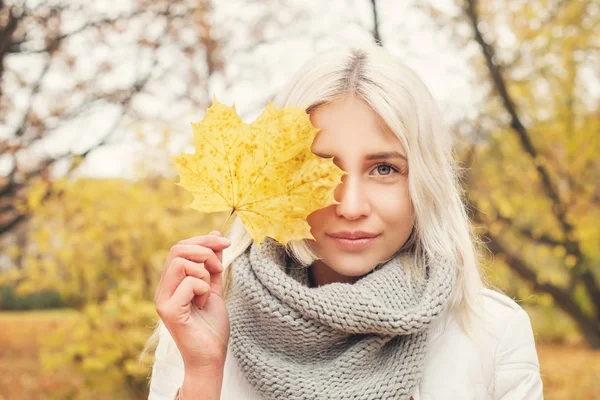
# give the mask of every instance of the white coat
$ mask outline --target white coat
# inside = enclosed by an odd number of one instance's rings
[[[476,341],[465,335],[453,313],[445,313],[436,320],[429,338],[429,348],[425,360],[424,374],[413,395],[414,400],[543,400],[542,384],[532,328],[527,313],[509,297],[489,289],[484,289],[482,295],[486,323],[478,329]],[[167,329],[163,325],[152,371],[149,400],[172,400],[178,388],[183,382],[184,371],[183,360]],[[221,400],[262,400],[261,396],[253,390],[238,367],[232,353],[228,351],[224,371]]]

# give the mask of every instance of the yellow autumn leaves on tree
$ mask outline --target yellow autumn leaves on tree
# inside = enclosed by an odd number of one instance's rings
[[[269,103],[260,116],[251,124],[244,123],[238,116],[234,107],[229,107],[213,99],[213,105],[209,107],[203,120],[193,124],[195,154],[179,154],[173,158],[180,180],[177,184],[190,192],[194,199],[189,207],[207,213],[228,211],[237,214],[253,240],[260,244],[268,236],[285,245],[288,241],[312,237],[306,218],[310,213],[335,203],[333,192],[344,174],[333,162],[332,158],[320,158],[310,151],[310,147],[318,131],[311,123],[308,115],[303,109],[292,107],[278,108]]]

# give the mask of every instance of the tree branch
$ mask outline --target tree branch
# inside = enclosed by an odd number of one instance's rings
[[[501,99],[505,109],[511,118],[510,126],[519,138],[522,148],[531,157],[542,183],[542,187],[547,196],[553,204],[552,211],[561,227],[566,238],[565,247],[568,254],[575,256],[577,260],[583,259],[584,255],[581,250],[580,243],[576,240],[570,240],[574,229],[572,224],[567,220],[565,207],[556,191],[549,172],[544,165],[539,162],[539,155],[533,144],[528,131],[519,117],[516,105],[508,91],[506,82],[502,72],[503,67],[496,63],[495,49],[484,38],[479,25],[479,15],[477,11],[477,0],[466,0],[465,13],[471,23],[475,38],[481,49],[489,72],[496,90]],[[575,284],[583,272],[578,269],[572,271]]]
[[[477,0],[467,0],[466,13],[471,22],[476,41],[480,46],[495,88],[502,101],[506,111],[510,114],[511,121],[510,126],[517,135],[525,152],[530,155],[535,163],[537,172],[542,181],[543,187],[547,195],[554,204],[553,210],[557,217],[565,232],[572,232],[572,227],[566,219],[565,214],[565,210],[551,180],[550,175],[544,166],[537,162],[539,155],[532,142],[528,131],[523,124],[518,114],[516,106],[512,98],[508,92],[507,86],[502,71],[502,67],[496,63],[495,50],[483,37],[482,33],[479,27],[479,16],[476,10],[477,4]]]
[[[580,253],[576,258],[576,264],[570,272],[570,280],[566,289],[556,287],[546,292],[552,294],[556,292],[557,288],[563,292],[560,296],[573,296],[575,287],[580,278],[583,282],[594,308],[597,321],[600,321],[600,289],[594,274],[589,267],[583,265],[586,259],[584,254]],[[567,239],[563,241],[544,235],[537,237],[528,229],[519,227],[515,221],[509,218],[503,217],[497,209],[496,211],[499,220],[535,242],[550,245],[560,245],[565,247],[568,254],[568,249],[572,242]],[[529,281],[538,279],[534,270],[526,266],[524,262],[513,255],[508,265],[513,269],[513,262],[518,263],[514,269],[520,276]],[[464,177],[467,187],[474,187],[470,182],[470,173],[476,149],[475,145],[471,145],[460,165],[466,165]],[[486,226],[488,223],[483,215],[467,191],[467,200],[468,204],[473,205],[469,208],[470,214],[470,218],[474,221]],[[506,254],[506,250],[501,246],[498,240],[488,232],[487,234],[492,240],[487,247],[495,254]],[[584,271],[579,275],[576,274],[576,270]],[[543,289],[547,290],[550,288],[546,287]]]
[[[555,301],[579,322],[583,322],[587,325],[589,324],[591,330],[596,332],[597,336],[600,332],[600,320],[594,319],[586,314],[570,295],[567,291],[549,282],[540,282],[539,278],[534,269],[529,267],[522,259],[506,249],[494,236],[488,233],[486,236],[491,240],[487,243],[487,247],[495,254],[502,254],[505,258],[508,265],[520,276],[531,284],[535,290],[551,295]]]
[[[5,233],[9,232],[10,231],[16,227],[17,225],[25,220],[27,216],[26,214],[19,214],[16,216],[11,220],[4,224],[0,225],[0,237]]]
[[[127,113],[128,108],[134,96],[143,90],[150,78],[157,64],[158,59],[156,55],[147,73],[135,83],[122,103],[122,108],[120,113],[103,136],[101,140],[78,156],[85,157],[94,150],[108,143],[109,139],[118,128],[122,120]],[[49,158],[40,163],[37,168],[24,174],[24,182],[27,182],[34,177],[39,175],[44,171],[51,167],[55,163],[60,160],[70,157],[73,153],[67,152],[57,157]],[[18,224],[25,220],[29,216],[25,213],[12,217],[10,221],[0,226],[0,236],[12,230]],[[14,179],[14,174],[18,171],[15,166],[8,184],[5,185],[0,192],[2,196],[13,193],[23,187],[23,184],[17,184]],[[6,212],[1,215],[5,216]]]
[[[557,239],[545,233],[538,235],[533,233],[533,232],[530,228],[518,226],[517,222],[513,219],[502,215],[499,209],[496,208],[497,220],[501,221],[506,224],[516,229],[520,234],[529,239],[535,242],[551,246],[566,246],[568,242],[561,240]]]
[[[19,23],[23,18],[23,13],[17,15],[14,11],[14,7],[10,7],[8,10],[8,21],[6,25],[0,30],[0,77],[2,77],[4,70],[4,60],[5,56],[9,53],[10,48],[13,43],[13,35],[17,28]],[[5,6],[4,1],[0,1],[0,12]],[[2,88],[0,85],[0,96],[2,96]]]
[[[21,122],[16,130],[13,135],[15,137],[21,137],[25,133],[27,126],[27,122],[29,118],[35,97],[39,93],[41,85],[46,75],[49,70],[51,62],[51,57],[44,66],[44,67],[32,89],[30,94],[28,103],[23,115]]]
[[[142,14],[149,11],[140,9],[129,14],[120,16],[115,18],[104,18],[86,23],[78,28],[66,33],[61,34],[53,37],[47,38],[47,42],[52,44],[49,46],[39,49],[24,50],[22,47],[28,41],[26,38],[12,43],[8,50],[9,53],[19,53],[23,52],[32,53],[43,53],[53,49],[65,39],[83,32],[89,29],[105,25],[111,24],[124,19],[128,19]]]
[[[371,0],[373,19],[373,38],[374,40],[378,45],[383,46],[379,30],[379,22],[377,8],[377,1],[375,0]]]
[[[531,284],[535,291],[549,294],[559,306],[567,312],[577,323],[588,342],[593,348],[600,348],[600,319],[591,317],[582,309],[569,292],[562,288],[549,282],[541,282],[536,271],[526,263],[523,259],[507,249],[496,237],[487,231],[485,235],[489,240],[486,244],[488,249],[495,255],[501,255],[506,259],[506,264],[523,279]],[[473,207],[473,220],[482,224],[484,224],[480,213],[476,207]]]

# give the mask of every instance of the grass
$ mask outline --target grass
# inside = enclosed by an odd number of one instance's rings
[[[77,313],[67,310],[58,311],[8,312],[0,312],[0,400],[34,400],[47,398],[47,394],[66,383],[63,377],[40,375],[39,354],[39,340],[60,326],[76,322]],[[600,399],[600,362],[600,351],[593,351],[581,346],[550,344],[539,344],[538,348],[546,400],[581,399]]]
[[[60,385],[61,381],[55,377],[42,376],[40,372],[39,353],[39,342],[41,337],[48,334],[58,327],[76,321],[77,314],[69,310],[50,311],[6,312],[0,312],[0,399],[4,400],[37,399],[43,398],[41,392],[51,393],[55,385]]]
[[[538,344],[538,353],[544,385],[544,400],[583,399],[600,399],[600,354],[600,350],[591,350],[583,346],[562,345],[554,344]]]

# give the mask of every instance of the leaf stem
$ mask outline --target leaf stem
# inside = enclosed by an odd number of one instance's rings
[[[233,209],[227,218],[224,222],[220,230],[221,234],[224,235],[225,231],[225,227],[226,227],[228,222],[234,213],[235,209]]]

